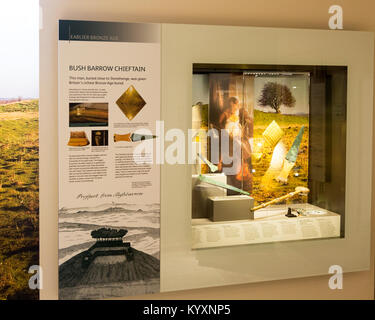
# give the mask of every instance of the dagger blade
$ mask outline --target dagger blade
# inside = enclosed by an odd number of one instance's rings
[[[304,130],[304,126],[302,126],[299,131],[299,132],[294,141],[291,148],[290,149],[285,157],[286,160],[292,163],[295,163],[298,155],[299,149],[301,143]]]
[[[225,183],[220,182],[210,178],[204,176],[200,174],[198,177],[201,181],[213,185],[226,189],[238,192],[238,193],[250,196],[250,193],[247,192],[243,190],[230,185]]]
[[[146,140],[153,139],[157,137],[154,135],[146,135],[134,133],[132,133],[130,138],[132,142],[134,142]]]

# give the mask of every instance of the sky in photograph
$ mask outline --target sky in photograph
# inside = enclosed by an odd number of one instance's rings
[[[0,98],[15,98],[19,97],[28,98],[37,98],[39,90],[38,76],[39,70],[39,5],[38,0],[0,0],[0,37],[1,41],[0,50]]]

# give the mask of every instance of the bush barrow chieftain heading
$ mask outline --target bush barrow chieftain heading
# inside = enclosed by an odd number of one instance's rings
[[[69,71],[111,71],[130,72],[134,72],[132,71],[141,72],[146,72],[146,67],[142,66],[118,66],[88,65],[69,65]]]

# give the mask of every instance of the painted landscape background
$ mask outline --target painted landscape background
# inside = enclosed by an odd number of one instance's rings
[[[38,100],[29,100],[7,103],[0,102],[0,299],[39,299],[39,291],[29,289],[28,282],[31,275],[27,272],[30,266],[39,264],[39,247],[38,220],[39,204],[38,169],[39,164],[38,147],[39,143],[38,130]]]
[[[309,94],[310,79],[309,74],[302,74],[255,77],[254,84],[254,129],[253,136],[255,144],[262,140],[262,135],[265,129],[274,121],[282,130],[284,134],[278,144],[273,149],[269,146],[265,145],[263,151],[263,156],[261,161],[253,161],[253,191],[252,195],[256,203],[263,203],[285,195],[294,191],[296,187],[308,187],[309,151]],[[277,178],[282,170],[284,160],[287,153],[292,146],[302,126],[305,126],[300,144],[296,161],[292,169],[288,175],[287,182],[280,183]],[[300,196],[286,201],[293,203],[307,202],[307,196]],[[273,101],[279,101],[277,111],[274,106],[271,105]]]
[[[265,148],[262,160],[258,163],[252,163],[255,170],[253,174],[253,197],[257,204],[272,200],[294,191],[297,186],[308,187],[308,181],[309,137],[309,120],[308,115],[294,115],[278,114],[271,112],[263,112],[258,110],[254,110],[254,139],[260,139],[264,131],[274,119],[280,127],[284,130],[284,135],[281,140],[285,148],[286,153],[290,149],[301,127],[305,126],[296,163],[289,175],[287,184],[281,184],[275,180],[273,175],[269,179],[265,179],[267,171],[271,162],[274,150],[268,147]],[[307,197],[302,196],[291,199],[293,203],[307,201]]]

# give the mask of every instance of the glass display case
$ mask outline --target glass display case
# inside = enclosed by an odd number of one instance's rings
[[[193,249],[292,240],[344,237],[345,233],[346,123],[347,91],[347,67],[332,66],[258,65],[193,64],[192,105],[193,151],[197,159],[192,169],[192,207]]]

